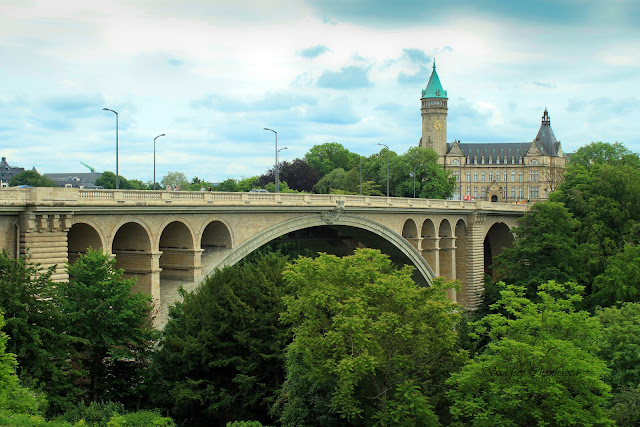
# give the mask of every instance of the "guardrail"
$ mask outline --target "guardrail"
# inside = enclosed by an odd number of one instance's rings
[[[431,199],[421,199],[374,196],[327,194],[283,193],[236,193],[200,191],[194,192],[152,191],[132,190],[92,189],[60,188],[35,187],[31,188],[4,188],[0,190],[0,206],[40,205],[65,206],[181,206],[240,205],[307,206],[332,207],[337,205],[339,201],[344,203],[345,207],[383,207],[393,208],[486,210],[524,212],[529,208],[525,205],[506,203],[495,203],[484,201],[466,201]]]

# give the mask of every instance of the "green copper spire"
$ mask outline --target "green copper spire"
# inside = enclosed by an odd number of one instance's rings
[[[422,90],[422,98],[447,98],[447,92],[443,89],[436,71],[435,59],[434,58],[433,70],[428,83],[426,89]]]

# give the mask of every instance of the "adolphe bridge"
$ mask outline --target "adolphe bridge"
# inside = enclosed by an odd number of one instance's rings
[[[482,290],[484,274],[493,257],[513,243],[511,228],[528,207],[524,205],[496,203],[343,195],[102,190],[41,188],[0,188],[0,248],[6,249],[13,255],[29,251],[32,261],[45,267],[57,265],[53,278],[56,282],[68,280],[64,263],[72,262],[90,247],[112,254],[116,260],[116,266],[125,270],[125,277],[137,276],[136,290],[150,294],[159,308],[158,323],[165,324],[168,305],[177,299],[179,285],[190,291],[207,275],[219,267],[233,264],[263,245],[275,239],[304,242],[317,250],[343,255],[358,247],[371,247],[380,249],[398,263],[416,266],[416,281],[426,284],[438,276],[461,281],[461,291],[456,295],[452,290],[449,297],[472,309],[478,305]]]

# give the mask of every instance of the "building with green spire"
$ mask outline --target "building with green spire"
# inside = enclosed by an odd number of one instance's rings
[[[420,147],[433,149],[438,155],[439,163],[452,172],[458,183],[454,199],[477,200],[488,200],[498,202],[523,202],[547,199],[549,194],[555,190],[561,181],[565,169],[566,159],[561,147],[561,143],[556,138],[550,124],[550,119],[546,106],[543,114],[540,128],[533,141],[502,143],[465,143],[458,140],[447,142],[447,92],[443,88],[437,73],[434,60],[432,73],[421,98],[422,134],[419,144]]]

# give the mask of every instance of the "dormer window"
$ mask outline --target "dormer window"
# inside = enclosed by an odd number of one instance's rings
[[[496,159],[496,164],[500,164],[500,158],[499,155]]]
[[[488,163],[491,164],[492,164],[492,157],[489,157],[489,159]]]
[[[485,164],[485,160],[484,155],[481,160],[481,163],[484,164]]]
[[[533,158],[530,162],[530,166],[531,165],[537,166],[539,164],[538,160],[534,159]]]
[[[460,161],[458,159],[454,159],[453,161],[452,159],[451,165],[454,166],[460,166]]]

